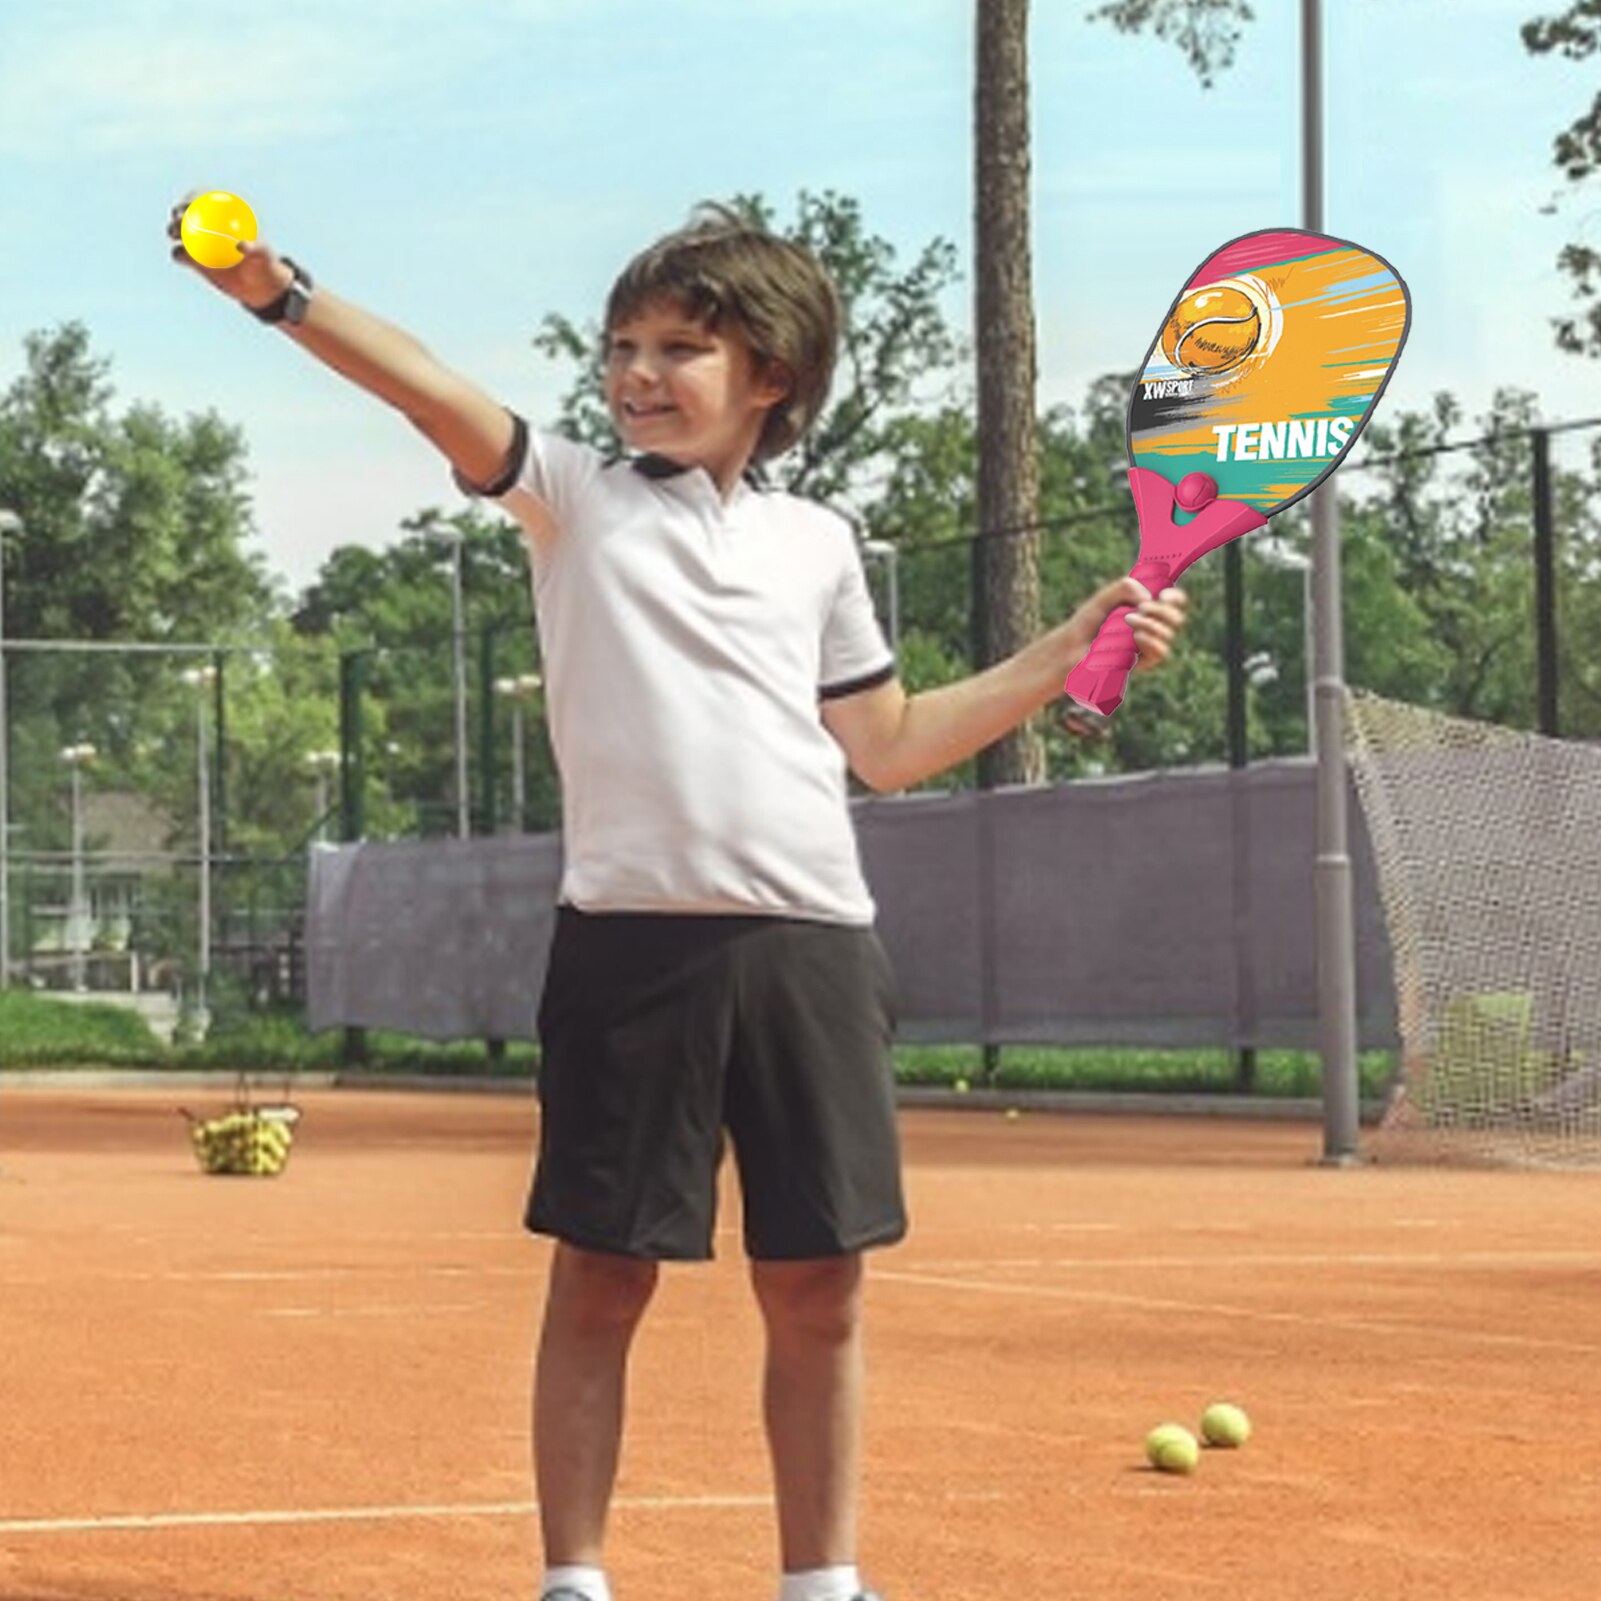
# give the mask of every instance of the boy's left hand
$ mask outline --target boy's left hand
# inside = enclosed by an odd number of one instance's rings
[[[1083,658],[1108,615],[1119,606],[1133,606],[1127,620],[1140,656],[1134,671],[1148,671],[1165,661],[1186,621],[1188,598],[1184,591],[1171,586],[1153,597],[1143,585],[1129,576],[1104,586],[1074,612],[1068,623],[1073,663]]]

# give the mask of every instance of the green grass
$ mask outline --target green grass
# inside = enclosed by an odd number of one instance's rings
[[[205,1041],[166,1046],[134,1012],[110,1003],[76,1003],[25,992],[0,993],[0,1067],[106,1067],[243,1070],[267,1074],[340,1070],[351,1075],[420,1075],[528,1079],[538,1063],[534,1046],[514,1041],[495,1053],[483,1041],[439,1042],[382,1031],[365,1032],[365,1061],[346,1063],[344,1030],[310,1033],[295,1014],[251,1012],[240,1006],[222,1006]],[[982,1052],[975,1046],[907,1046],[895,1050],[897,1077],[903,1085],[950,1086],[963,1079],[973,1088],[1215,1094],[1242,1092],[1234,1053],[1223,1050],[1163,1051],[1113,1048],[1004,1047],[994,1078],[985,1081]],[[1319,1058],[1310,1052],[1260,1051],[1249,1092],[1267,1097],[1310,1097],[1319,1094]],[[1363,1096],[1381,1095],[1393,1069],[1389,1052],[1368,1052],[1359,1060]]]
[[[111,1003],[52,1000],[23,991],[0,991],[0,1067],[17,1066],[63,1067],[84,1066],[158,1067],[166,1061],[167,1049],[137,1013]]]
[[[994,1078],[985,1081],[982,1049],[971,1046],[903,1046],[896,1050],[897,1078],[904,1085],[949,1086],[962,1079],[972,1088],[1041,1089],[1128,1093],[1255,1094],[1267,1097],[1309,1098],[1320,1094],[1320,1059],[1316,1053],[1300,1051],[1258,1051],[1251,1083],[1241,1081],[1235,1052],[1222,1049],[1167,1050],[1109,1047],[1048,1048],[1015,1046],[1002,1048]],[[1360,1054],[1358,1066],[1362,1096],[1381,1096],[1393,1072],[1392,1052],[1372,1051]]]

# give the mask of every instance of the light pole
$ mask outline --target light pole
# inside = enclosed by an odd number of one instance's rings
[[[8,767],[9,735],[6,694],[5,618],[4,613],[5,583],[4,551],[6,535],[20,535],[24,526],[15,511],[0,507],[0,991],[8,987],[10,975],[9,823],[9,771]]]
[[[206,694],[216,679],[215,665],[185,669],[181,675],[182,681],[196,691],[197,797],[197,821],[199,857],[199,918],[195,1020],[203,1032],[208,1020],[208,991],[211,962],[211,823],[210,790],[206,732]]]
[[[470,803],[468,783],[467,696],[467,675],[465,655],[465,619],[463,570],[464,536],[460,528],[447,527],[433,529],[435,536],[448,542],[451,550],[452,636],[452,663],[454,718],[454,743],[457,837],[466,839],[470,834]]]
[[[305,757],[306,764],[314,776],[316,817],[315,826],[316,839],[320,842],[326,842],[328,836],[327,823],[329,808],[329,778],[340,765],[340,754],[337,750],[323,749],[310,752]]]
[[[899,655],[900,609],[898,574],[899,547],[888,541],[864,538],[860,546],[863,554],[872,557],[884,567],[886,576],[889,643],[893,655]]]
[[[495,679],[495,693],[511,701],[513,725],[512,746],[513,768],[513,814],[516,832],[523,832],[526,826],[526,790],[524,704],[542,688],[542,678],[537,673]]]
[[[1315,854],[1314,877],[1319,1051],[1322,1063],[1324,1162],[1336,1166],[1355,1163],[1359,1152],[1360,1126],[1353,878],[1347,810],[1347,770],[1343,748],[1345,676],[1337,489],[1326,481],[1311,498],[1316,764]],[[1323,54],[1321,0],[1301,0],[1303,225],[1309,233],[1322,234],[1324,224]]]
[[[82,769],[98,754],[92,744],[80,742],[61,749],[60,758],[68,766],[70,775],[71,841],[71,888],[68,917],[70,945],[73,958],[72,969],[73,989],[82,994],[87,989],[85,965],[89,911],[85,889],[82,796]]]

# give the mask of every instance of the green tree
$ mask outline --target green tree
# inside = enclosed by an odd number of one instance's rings
[[[485,668],[490,679],[537,670],[526,558],[520,534],[511,522],[474,505],[450,514],[428,508],[403,523],[404,537],[382,553],[350,545],[333,551],[294,614],[301,635],[326,642],[335,653],[367,652],[362,737],[369,833],[449,832],[453,826],[454,702],[451,643],[454,622],[449,569],[451,545],[461,538],[469,700],[470,785],[481,827]],[[548,756],[542,704],[536,700],[525,707],[530,815],[544,827],[556,820],[556,787]],[[492,702],[487,709],[493,729],[496,818],[510,819],[510,710]]]
[[[1111,0],[1091,11],[1089,21],[1108,21],[1121,32],[1138,33],[1149,29],[1160,39],[1173,42],[1181,51],[1203,85],[1209,88],[1218,72],[1231,66],[1242,31],[1238,24],[1254,20],[1254,8],[1243,0]]]
[[[87,740],[100,753],[86,781],[94,788],[139,789],[171,804],[175,829],[192,810],[192,779],[193,699],[179,675],[192,656],[128,651],[21,651],[18,640],[111,644],[237,643],[260,637],[280,601],[258,556],[244,548],[251,527],[245,447],[239,432],[211,413],[175,421],[147,402],[117,409],[108,361],[94,353],[87,328],[75,322],[24,339],[22,367],[0,399],[0,502],[21,516],[22,533],[7,540],[5,575],[13,819],[22,849],[60,849],[68,832],[60,749]]]
[[[1582,303],[1577,313],[1553,320],[1557,342],[1563,350],[1601,357],[1601,250],[1579,239],[1564,245],[1558,255],[1558,268],[1574,280],[1574,296]],[[1533,54],[1558,54],[1570,60],[1585,60],[1601,51],[1601,0],[1572,0],[1566,8],[1554,14],[1537,17],[1524,24],[1520,33],[1526,49]],[[1566,184],[1577,186],[1587,183],[1601,170],[1601,92],[1554,140],[1553,156]]]

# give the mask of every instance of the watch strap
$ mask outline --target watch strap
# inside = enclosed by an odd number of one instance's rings
[[[314,285],[312,275],[287,255],[282,260],[292,271],[292,281],[279,296],[262,307],[245,307],[255,318],[266,324],[276,324],[287,320],[295,324],[303,319],[305,304]]]

